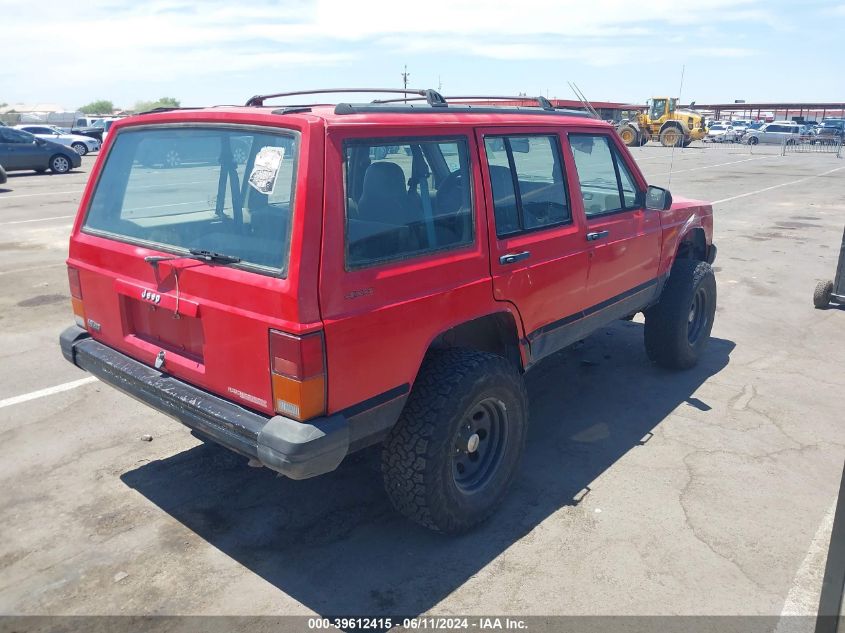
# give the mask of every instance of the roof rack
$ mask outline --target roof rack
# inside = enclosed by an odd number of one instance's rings
[[[385,89],[363,88],[339,88],[337,89],[322,89],[276,93],[263,95],[255,95],[248,100],[245,105],[259,107],[264,105],[264,101],[268,99],[293,96],[317,94],[344,93],[367,93],[400,94],[409,95],[413,94],[425,99],[430,107],[442,107],[447,105],[445,99],[436,91],[429,89],[401,89],[389,88]]]
[[[358,104],[340,103],[335,108],[335,114],[340,115],[357,114],[370,112],[393,113],[413,113],[417,114],[450,112],[454,113],[499,114],[507,111],[536,115],[569,116],[588,118],[594,118],[589,112],[571,109],[555,108],[549,100],[544,97],[508,96],[450,96],[443,98],[443,104],[435,108],[420,104],[406,103],[422,100],[418,97],[377,100],[367,104]],[[534,102],[538,105],[512,106],[498,106],[486,104],[475,105],[463,102],[474,100]]]
[[[528,102],[535,101],[537,106],[546,111],[552,111],[556,110],[552,103],[546,98],[542,96],[533,97],[524,95],[520,96],[488,96],[484,95],[468,96],[451,96],[443,97],[444,102],[477,100],[496,101],[515,101]],[[419,100],[418,96],[405,99],[394,99],[376,100],[372,103],[394,103]]]
[[[136,113],[136,115],[142,115],[159,113],[182,110],[194,110],[203,108],[201,107],[195,107],[179,106],[175,107],[161,106],[163,107],[158,107],[148,110]]]

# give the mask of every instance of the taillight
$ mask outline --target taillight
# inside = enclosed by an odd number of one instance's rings
[[[70,291],[72,297],[81,300],[82,298],[82,292],[78,268],[68,267],[68,274]]]
[[[278,413],[302,421],[324,414],[326,410],[326,389],[324,347],[324,341],[322,331],[301,336],[270,330],[270,363],[274,409]]]
[[[72,309],[74,316],[74,320],[79,327],[86,328],[86,322],[84,309],[82,299],[82,292],[79,273],[78,269],[68,266],[68,273],[69,285],[71,296]]]

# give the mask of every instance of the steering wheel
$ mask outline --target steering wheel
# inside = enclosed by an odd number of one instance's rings
[[[459,170],[449,174],[440,184],[437,190],[437,206],[440,214],[455,212],[461,207],[463,200],[464,181],[462,172]]]

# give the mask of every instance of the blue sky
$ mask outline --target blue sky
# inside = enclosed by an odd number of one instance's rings
[[[845,101],[845,2],[810,0],[799,2],[744,0],[625,0],[484,0],[433,0],[406,2],[399,0],[251,0],[247,2],[163,0],[89,0],[77,4],[48,0],[26,3],[16,0],[0,0],[3,24],[0,102],[50,102],[73,108],[101,97],[112,100],[118,106],[129,107],[138,100],[173,95],[187,105],[241,103],[254,93],[322,87],[356,86],[401,87],[401,72],[407,63],[411,87],[442,87],[443,94],[546,94],[551,97],[573,98],[566,82],[575,81],[590,99],[642,102],[651,95],[677,95],[684,66],[683,101]]]

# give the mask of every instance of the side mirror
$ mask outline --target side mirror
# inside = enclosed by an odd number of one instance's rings
[[[645,208],[652,210],[667,210],[671,208],[673,202],[671,193],[667,190],[662,188],[650,185],[646,193],[646,197]]]
[[[47,142],[43,139],[38,137],[35,137],[33,142],[36,144],[41,145],[43,145]]]

